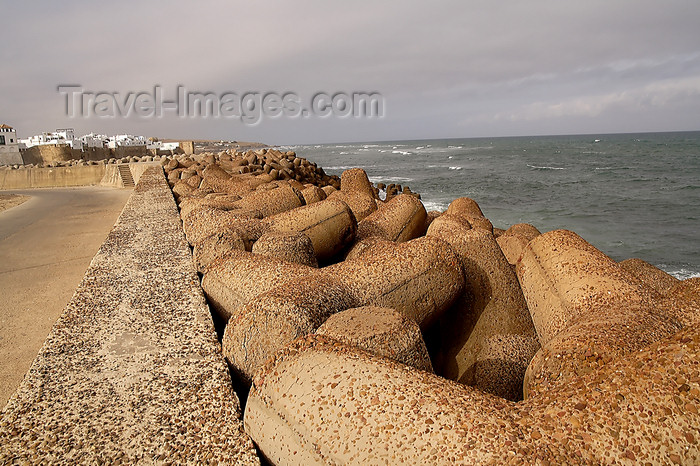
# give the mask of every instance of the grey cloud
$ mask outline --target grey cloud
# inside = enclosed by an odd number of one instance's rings
[[[26,135],[61,126],[73,126],[79,131],[131,132],[149,135],[236,139],[283,143],[493,135],[632,131],[660,129],[697,129],[700,107],[689,104],[696,101],[695,82],[700,73],[700,6],[697,2],[636,0],[572,2],[536,0],[529,2],[448,1],[442,2],[296,2],[154,1],[94,2],[71,0],[60,2],[9,2],[6,8],[13,20],[0,33],[6,46],[0,50],[5,78],[0,83],[0,118]],[[75,82],[95,91],[140,91],[158,84],[169,90],[178,84],[202,91],[294,91],[305,95],[320,91],[381,91],[386,99],[387,117],[378,120],[330,119],[264,120],[255,127],[217,119],[66,119],[62,114],[62,101],[55,86]]]

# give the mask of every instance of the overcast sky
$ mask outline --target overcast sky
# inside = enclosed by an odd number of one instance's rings
[[[16,127],[20,138],[60,127],[74,127],[77,132],[129,133],[164,137],[260,141],[272,144],[523,135],[700,130],[700,4],[699,0],[475,1],[416,2],[400,1],[348,1],[244,2],[222,1],[106,1],[3,1],[0,96],[0,121]],[[296,93],[305,108],[315,93],[379,92],[383,97],[383,117],[264,116],[254,125],[233,117],[181,117],[166,110],[161,117],[132,115],[130,117],[66,116],[66,96],[57,91],[58,85],[80,85],[85,92],[148,93],[159,84],[164,99],[174,99],[179,85],[189,92],[234,93]]]

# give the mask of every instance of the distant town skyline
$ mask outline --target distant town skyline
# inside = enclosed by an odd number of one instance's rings
[[[593,133],[700,131],[700,3],[687,1],[558,2],[541,0],[529,2],[357,2],[342,4],[313,1],[274,4],[212,1],[126,2],[98,4],[69,0],[60,4],[44,1],[3,4],[4,19],[0,52],[4,74],[0,84],[0,122],[14,126],[20,139],[64,127],[75,128],[76,133],[135,134],[165,138],[256,141],[272,144],[287,144]],[[66,86],[85,106],[69,117]],[[375,115],[355,112],[368,99]],[[189,106],[175,100],[184,88]]]

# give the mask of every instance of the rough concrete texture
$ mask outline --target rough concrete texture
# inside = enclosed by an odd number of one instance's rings
[[[269,358],[299,337],[312,333],[333,314],[360,305],[344,286],[331,278],[319,274],[312,277],[296,279],[264,292],[233,311],[225,330],[222,342],[223,352],[240,382],[249,385],[253,375]]]
[[[264,219],[267,231],[303,233],[311,239],[314,251],[319,262],[329,261],[333,259],[353,241],[356,233],[357,224],[354,216],[348,205],[337,199],[328,199],[305,206]]]
[[[464,276],[460,260],[448,243],[436,238],[422,237],[403,243],[398,243],[393,247],[372,248],[360,255],[323,269],[346,286],[354,296],[356,300],[364,305],[373,305],[393,308],[414,319],[422,329],[426,328],[444,311],[450,306],[463,290]]]
[[[632,258],[619,262],[620,266],[636,277],[646,285],[652,288],[660,294],[665,295],[676,285],[680,282],[680,280],[647,262],[637,258]]]
[[[642,308],[653,308],[659,295],[638,280],[614,261],[576,234],[566,230],[555,230],[539,236],[529,243],[517,265],[517,273],[533,319],[540,341],[544,345],[560,332],[568,328],[581,315],[598,308],[618,306],[634,306]]]
[[[374,236],[396,242],[404,242],[424,234],[425,221],[427,214],[421,201],[412,195],[402,194],[394,197],[381,208],[368,216],[358,223],[357,234],[357,241]]]
[[[374,190],[369,180],[365,171],[359,168],[353,168],[343,172],[341,176],[341,190],[328,193],[328,199],[336,199],[341,200],[349,206],[358,222],[377,210],[376,198]]]
[[[224,210],[204,205],[192,209],[188,214],[182,218],[182,224],[188,242],[193,246],[204,239],[214,234],[233,231],[240,235],[246,242],[246,248],[250,249],[253,243],[263,232],[263,225],[260,221],[261,213],[256,210]]]
[[[428,211],[427,214],[424,229],[426,232],[432,222],[443,214],[441,211]]]
[[[372,306],[356,307],[332,315],[316,330],[316,334],[336,339],[344,343],[425,371],[432,372],[433,368],[419,327],[415,321],[392,309]]]
[[[379,249],[377,248],[386,248],[390,249],[394,247],[395,243],[392,241],[376,236],[371,236],[355,243],[352,248],[348,252],[345,258],[347,260],[355,258],[371,250],[375,251],[376,254]]]
[[[313,267],[318,267],[318,262],[316,258],[312,241],[306,234],[297,232],[278,232],[272,231],[263,234],[252,246],[252,252],[254,253],[276,258],[289,262],[293,262]]]
[[[518,263],[517,272],[543,348],[532,358],[524,383],[525,397],[534,390],[550,389],[576,375],[585,374],[613,359],[641,349],[656,341],[676,333],[681,327],[681,323],[672,317],[672,312],[660,306],[659,294],[645,286],[611,259],[574,233],[566,230],[556,230],[539,236],[530,242]]]
[[[306,204],[309,205],[313,203],[321,201],[326,199],[327,195],[323,189],[316,186],[311,186],[304,188],[301,192]]]
[[[454,200],[448,207],[446,214],[461,216],[468,220],[472,228],[478,229],[482,229],[493,232],[493,226],[489,220],[484,216],[476,201],[469,198],[463,197]]]
[[[362,193],[374,197],[374,191],[371,182],[370,182],[366,173],[362,168],[353,168],[344,171],[341,176],[341,186],[340,191],[348,193]]]
[[[440,238],[449,243],[460,258],[464,269],[465,291],[450,309],[440,317],[435,328],[431,329],[430,345],[436,372],[447,378],[469,385],[473,385],[487,392],[515,401],[522,398],[523,379],[529,362],[540,347],[535,329],[517,278],[491,233],[481,229],[460,230],[456,228],[448,230],[439,228]],[[432,235],[433,227],[443,220],[441,216],[430,226],[428,236]],[[452,213],[442,217],[453,217]]]
[[[541,234],[537,228],[528,224],[521,223],[512,226],[497,236],[497,241],[506,258],[510,264],[515,265],[521,254],[524,249],[530,241]]]
[[[300,278],[310,277],[318,273],[317,269],[302,264],[289,262],[279,259],[249,252],[234,250],[209,265],[203,277],[201,285],[212,309],[216,312],[226,321],[236,309],[260,294]]]
[[[452,236],[458,234],[465,234],[467,231],[472,229],[471,225],[467,219],[461,215],[449,214],[444,214],[435,218],[430,224],[427,229],[427,235],[436,237],[447,236]]]
[[[475,217],[485,217],[477,202],[470,198],[462,197],[463,198],[458,198],[452,201],[448,207],[446,214],[451,214]]]
[[[260,189],[245,195],[238,201],[233,204],[241,210],[255,210],[260,212],[264,218],[294,209],[305,204],[304,198],[299,191],[289,186],[264,191]]]
[[[177,222],[177,210],[159,167],[144,174],[113,229],[94,258],[83,280],[63,314],[52,330],[26,377],[3,411],[0,421],[0,463],[149,463],[162,462],[201,463],[212,459],[236,464],[258,464],[254,446],[242,429],[238,402],[220,352],[210,314],[197,283],[189,249]]]
[[[204,273],[209,264],[224,256],[233,250],[245,251],[247,248],[247,240],[235,231],[228,231],[224,230],[203,239],[195,244],[193,250],[193,258],[195,266],[198,272]]]
[[[362,193],[336,191],[327,196],[328,200],[342,201],[348,205],[357,221],[361,221],[366,217],[377,210],[377,205],[373,197]]]
[[[644,349],[615,360],[552,390],[516,404],[371,354],[318,335],[310,335],[281,352],[256,375],[244,416],[245,429],[272,464],[610,464],[697,464],[700,460],[698,443],[700,419],[700,330],[694,326]]]
[[[187,197],[182,200],[179,205],[181,218],[186,218],[194,209],[201,207],[208,207],[221,210],[235,210],[236,208],[235,202],[241,199],[239,195],[221,194],[210,194],[203,197]]]
[[[667,292],[665,298],[659,306],[663,309],[668,309],[672,316],[686,326],[696,325],[700,325],[700,277],[696,277],[680,281]]]
[[[396,244],[391,248],[372,250],[356,258],[321,269],[317,269],[251,254],[236,253],[234,259],[226,259],[209,267],[202,284],[212,307],[228,320],[223,339],[223,351],[234,371],[242,381],[249,382],[253,375],[268,358],[298,337],[314,331],[332,314],[357,306],[372,305],[395,308],[421,325],[427,325],[444,311],[461,293],[464,281],[461,264],[446,242],[433,238],[421,238],[405,243]]]

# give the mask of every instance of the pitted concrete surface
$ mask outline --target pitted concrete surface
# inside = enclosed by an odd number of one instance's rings
[[[37,354],[50,330],[69,301],[95,254],[113,226],[132,191],[101,187],[82,187],[78,188],[37,189],[11,192],[29,197],[27,201],[0,213],[0,410],[12,394],[16,390]]]
[[[145,173],[111,232],[94,258],[75,294],[49,335],[23,382],[4,408],[0,422],[0,463],[111,463],[204,463],[216,461],[228,464],[259,464],[253,444],[243,431],[238,400],[232,389],[229,375],[217,341],[210,314],[198,284],[190,252],[179,224],[175,203],[160,168],[153,168]]]

